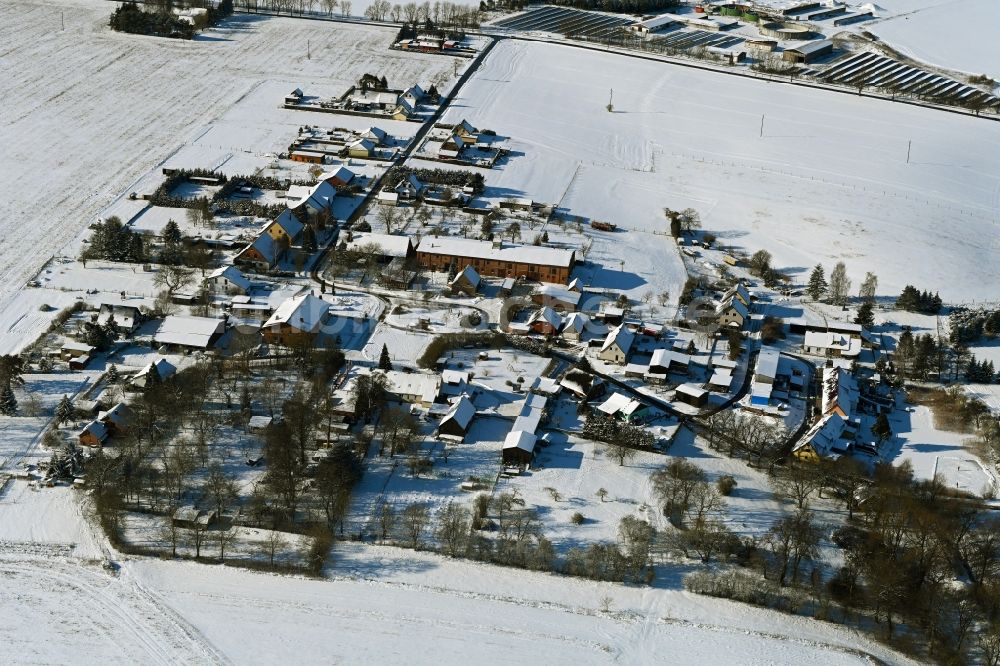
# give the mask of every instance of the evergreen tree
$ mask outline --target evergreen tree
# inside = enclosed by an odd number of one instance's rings
[[[891,425],[886,414],[884,413],[880,413],[876,420],[876,421],[872,428],[872,433],[880,443],[890,438],[893,434]]]
[[[120,381],[120,374],[115,364],[112,364],[108,369],[105,379],[107,384],[112,385],[117,385]]]
[[[74,408],[67,395],[64,394],[58,404],[55,413],[55,418],[57,425],[61,425],[71,420],[74,413]]]
[[[815,301],[819,300],[826,294],[828,287],[822,264],[817,264],[814,268],[810,276],[807,290],[810,298]]]
[[[874,321],[872,301],[866,299],[859,308],[855,323],[862,325],[864,328],[871,329],[874,325]]]
[[[317,250],[317,242],[315,233],[311,225],[306,225],[303,232],[303,248],[306,252],[311,254]]]
[[[165,244],[177,244],[181,242],[182,236],[178,224],[171,218],[166,224],[161,232],[162,239]]]
[[[388,371],[392,370],[391,358],[388,350],[387,345],[383,344],[378,363],[378,368],[384,371]]]
[[[18,404],[12,388],[9,381],[4,384],[2,389],[0,389],[0,414],[11,416],[16,415]]]

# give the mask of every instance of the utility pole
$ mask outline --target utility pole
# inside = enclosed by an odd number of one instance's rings
[[[65,31],[65,27],[64,12],[61,12],[61,19],[62,31]]]
[[[763,131],[765,116],[765,114],[762,114],[761,122],[760,127],[760,133],[759,135],[761,139],[763,135]]]
[[[906,163],[908,164],[910,163],[910,159],[912,143],[912,139],[908,140],[908,144],[907,153]]]
[[[311,41],[307,39],[307,59],[311,60]]]

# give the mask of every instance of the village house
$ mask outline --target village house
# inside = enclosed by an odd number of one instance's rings
[[[804,339],[803,348],[804,353],[820,356],[833,357],[856,358],[860,355],[862,347],[862,338],[835,332],[806,331]]]
[[[415,249],[413,241],[409,236],[375,233],[347,232],[343,247],[348,252],[358,252],[367,247],[377,246],[377,254],[380,262],[385,263],[397,258],[405,260],[412,259],[415,255]]]
[[[502,445],[501,457],[503,465],[524,468],[529,467],[533,459],[538,437],[532,433],[521,430],[512,430],[506,437]]]
[[[377,127],[371,126],[359,134],[360,138],[373,142],[377,145],[381,145],[385,143],[388,137],[387,132]]]
[[[675,373],[688,375],[690,365],[693,359],[688,355],[671,350],[661,349],[656,349],[652,354],[649,366],[649,372],[663,374]]]
[[[225,319],[193,316],[172,315],[163,319],[153,337],[155,344],[191,350],[203,350],[211,348],[225,332]]]
[[[398,182],[393,189],[400,199],[411,200],[418,198],[426,187],[414,174],[410,174]]]
[[[539,305],[547,305],[562,313],[577,311],[583,294],[578,291],[569,289],[570,288],[547,284],[541,284],[531,296],[533,302]]]
[[[438,159],[458,159],[462,151],[472,145],[471,141],[457,135],[453,135],[441,144],[437,152]]]
[[[265,342],[284,346],[313,345],[322,325],[326,319],[329,308],[328,303],[309,292],[305,292],[287,299],[279,305],[272,316],[267,320],[262,328],[262,335]]]
[[[438,437],[444,439],[452,439],[460,442],[463,441],[468,432],[476,413],[475,407],[470,399],[466,396],[461,396],[456,400],[440,422],[437,431]]]
[[[528,325],[530,331],[538,335],[551,336],[556,335],[559,331],[562,325],[562,320],[559,314],[551,307],[545,306],[536,311],[529,320]]]
[[[174,526],[187,529],[206,529],[217,521],[217,516],[215,510],[200,510],[193,505],[187,505],[177,508],[170,518]]]
[[[632,348],[635,339],[635,335],[625,324],[620,324],[609,332],[604,342],[597,355],[600,360],[621,365],[625,364]]]
[[[560,381],[560,386],[584,402],[602,395],[606,389],[603,379],[599,378],[592,374],[578,369],[571,369],[564,374]]]
[[[550,398],[554,398],[561,392],[562,388],[556,379],[544,376],[535,378],[529,388],[529,392]]]
[[[707,384],[707,388],[713,392],[726,393],[730,391],[733,379],[732,370],[725,368],[715,368]]]
[[[758,355],[755,373],[753,377],[751,389],[750,404],[754,406],[765,406],[769,405],[775,381],[777,377],[780,357],[780,352],[774,349],[762,349]]]
[[[751,304],[751,296],[743,281],[739,281],[725,292],[722,298],[722,302],[726,302],[734,298],[738,300],[747,308],[749,308]]]
[[[282,215],[289,214],[293,211],[305,219],[313,218],[321,214],[330,212],[337,194],[337,188],[329,182],[321,180],[313,186],[297,185],[290,186],[286,194],[286,202],[288,209]],[[289,221],[287,225],[282,224],[283,229],[292,241],[298,236],[291,236],[291,231],[301,232],[302,228],[300,218],[293,215],[295,222]]]
[[[846,420],[850,420],[857,407],[860,393],[856,379],[845,369],[830,366],[823,369],[821,388],[821,412],[825,414],[836,413]]]
[[[322,165],[326,161],[327,155],[321,152],[306,150],[294,150],[289,153],[289,159],[297,162]]]
[[[95,351],[94,347],[85,343],[72,340],[68,340],[60,346],[60,359],[71,362],[75,360],[79,361],[85,359],[88,363],[91,356]]]
[[[419,405],[425,408],[433,406],[441,391],[442,380],[441,376],[433,374],[405,372],[393,370],[383,372],[386,382],[385,390],[389,399],[399,402]]]
[[[581,341],[585,331],[590,322],[589,317],[582,313],[574,312],[566,317],[561,336],[567,340],[577,342]]]
[[[376,145],[372,140],[365,138],[361,138],[352,142],[347,145],[347,153],[349,157],[362,158],[370,158],[375,155]]]
[[[130,387],[137,389],[145,389],[149,383],[158,383],[166,380],[173,376],[176,372],[176,367],[165,359],[157,359],[140,368],[132,377],[129,382]]]
[[[234,257],[234,264],[250,267],[256,270],[266,272],[277,264],[284,252],[274,240],[269,233],[261,233],[256,239]]]
[[[277,243],[286,243],[289,245],[294,244],[298,239],[304,228],[303,224],[295,215],[291,209],[286,208],[276,219],[264,226],[263,233],[268,235]]]
[[[726,327],[743,328],[746,322],[749,318],[749,311],[746,305],[736,296],[732,296],[727,300],[721,302],[716,309],[717,320],[720,326]]]
[[[621,393],[616,392],[607,398],[602,404],[597,406],[597,410],[606,415],[617,419],[626,423],[633,423],[640,422],[649,415],[649,410],[648,406],[640,402]]]
[[[471,372],[452,369],[446,369],[441,372],[441,378],[439,395],[449,399],[465,394],[472,395],[474,389],[469,384],[472,376]]]
[[[240,294],[244,295],[247,294],[251,287],[251,282],[236,266],[230,265],[218,268],[205,278],[205,283],[212,292],[216,293],[234,295]]]
[[[838,413],[831,412],[820,418],[795,445],[792,452],[795,457],[803,461],[816,462],[823,458],[837,458],[849,452],[851,445],[850,440],[844,437],[847,423]]]
[[[709,394],[705,389],[693,384],[681,384],[675,389],[674,400],[685,403],[698,408],[703,407],[707,402]]]
[[[292,92],[285,96],[284,101],[286,105],[294,106],[300,104],[304,94],[300,88],[295,88]]]
[[[102,303],[99,309],[97,319],[97,323],[102,326],[107,326],[109,319],[113,318],[115,328],[119,334],[127,336],[132,334],[139,326],[143,322],[143,317],[138,307],[134,306],[117,303]]]
[[[512,430],[519,430],[532,433],[535,433],[543,421],[547,418],[549,407],[548,400],[544,395],[530,393],[525,397],[518,415],[515,419]]]
[[[355,180],[357,176],[354,172],[344,166],[340,166],[330,172],[325,173],[320,176],[319,180],[329,184],[337,188],[346,187],[350,186]]]
[[[471,298],[476,295],[481,283],[481,279],[479,275],[472,266],[466,266],[451,281],[449,285],[452,295],[457,295],[461,294]]]
[[[107,426],[99,420],[94,420],[87,424],[78,434],[78,441],[80,445],[91,447],[100,447],[108,440],[109,434]]]
[[[502,277],[521,277],[527,279],[556,283],[564,283],[568,280],[576,261],[575,251],[541,246],[528,246],[505,244],[500,241],[484,241],[452,237],[423,237],[417,250],[417,258],[422,267],[436,271],[447,271],[451,265],[472,265],[481,276]]]
[[[103,423],[106,427],[110,436],[117,437],[127,434],[129,426],[133,417],[132,411],[125,403],[119,402],[109,410],[99,413],[97,420]]]

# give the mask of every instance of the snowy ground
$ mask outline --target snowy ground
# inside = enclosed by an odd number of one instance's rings
[[[183,145],[190,143],[181,162],[244,173],[268,164],[267,153],[286,148],[299,124],[310,123],[355,127],[363,118],[279,110],[279,97],[296,87],[340,92],[367,70],[385,71],[391,80],[407,84],[453,76],[452,58],[387,50],[395,31],[372,27],[242,15],[190,42],[112,33],[106,24],[113,5],[103,0],[20,0],[0,4],[0,39],[6,46],[0,57],[0,96],[4,101],[4,121],[0,128],[0,225],[5,240],[0,245],[0,354],[17,350],[43,329],[48,318],[37,311],[40,299],[60,308],[59,295],[27,296],[15,294],[53,254],[76,254],[74,242],[100,212]],[[393,134],[404,123],[388,123]],[[251,102],[226,112],[244,98]],[[219,121],[206,132],[206,124]]]
[[[858,282],[867,269],[879,274],[881,292],[898,293],[907,282],[928,285],[947,299],[985,298],[1000,278],[1000,267],[989,259],[996,248],[1000,173],[994,156],[1000,146],[1000,124],[834,93],[768,83],[552,45],[508,41],[497,45],[445,115],[445,121],[466,120],[506,136],[513,153],[508,162],[487,175],[488,185],[504,193],[562,205],[571,214],[617,222],[629,231],[615,234],[609,253],[641,268],[648,261],[664,283],[684,281],[681,261],[654,232],[666,231],[662,207],[699,209],[704,225],[724,242],[747,250],[770,249],[776,266],[803,275],[812,265],[843,260]],[[614,89],[614,114],[604,109]],[[907,142],[913,140],[910,164],[906,164]],[[607,261],[595,244],[593,259]]]
[[[955,4],[947,0],[880,0],[879,4],[889,11],[879,15],[888,17],[871,23],[859,24],[859,28],[870,31],[899,51],[930,64],[974,74],[986,74],[994,78],[1000,77],[1000,40],[997,33],[997,26],[1000,21],[1000,5],[994,0],[967,0],[961,4],[961,11],[957,13]]]

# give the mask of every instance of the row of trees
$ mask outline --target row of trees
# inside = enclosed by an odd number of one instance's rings
[[[233,13],[233,0],[220,0],[217,5],[207,2],[201,3],[205,12],[197,15],[190,21],[186,21],[173,14],[173,0],[161,0],[144,4],[152,11],[141,9],[134,1],[128,1],[117,7],[110,17],[109,26],[116,31],[138,34],[191,39],[198,30],[212,25]]]
[[[907,285],[902,291],[896,302],[896,308],[903,310],[925,314],[936,314],[942,309],[942,301],[940,297],[937,293],[932,294],[928,291],[920,291],[911,285]]]
[[[80,256],[83,261],[94,259],[135,263],[143,263],[146,258],[145,245],[141,236],[135,233],[116,216],[112,216],[96,225],[90,238],[88,246]]]
[[[846,267],[843,262],[837,262],[830,274],[828,282],[822,264],[817,264],[811,273],[807,286],[807,293],[812,300],[819,301],[828,298],[834,305],[843,306],[848,302],[852,282],[847,275]],[[875,273],[868,272],[858,291],[863,305],[867,304],[867,311],[870,316],[873,304],[874,304],[878,281]]]

